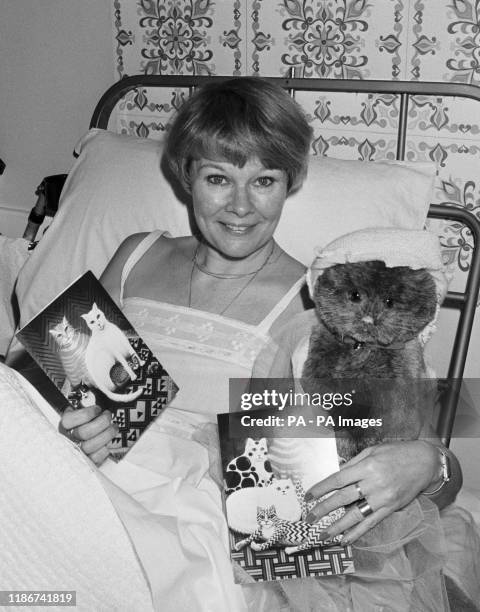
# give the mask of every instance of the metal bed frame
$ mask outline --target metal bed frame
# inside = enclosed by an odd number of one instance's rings
[[[441,407],[437,424],[437,431],[443,443],[448,446],[451,437],[472,329],[480,283],[480,221],[471,213],[463,208],[446,205],[431,205],[428,214],[430,218],[456,221],[468,227],[472,234],[474,246],[464,292],[449,291],[442,306],[460,311],[447,377],[438,387],[443,390],[440,399]],[[466,84],[435,82],[341,80],[268,77],[267,80],[274,82],[290,92],[293,97],[297,91],[333,92],[380,94],[395,94],[399,96],[400,102],[396,156],[396,160],[404,160],[406,147],[408,114],[410,98],[414,95],[469,98],[480,102],[480,88]],[[129,91],[146,87],[179,88],[187,89],[191,92],[194,88],[211,81],[221,81],[232,78],[231,76],[136,75],[124,78],[108,89],[97,104],[92,116],[90,127],[107,129],[110,116],[116,105]]]

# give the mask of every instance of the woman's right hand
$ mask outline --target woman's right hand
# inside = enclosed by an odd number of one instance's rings
[[[103,410],[99,405],[94,405],[74,410],[69,408],[63,413],[61,421],[61,426],[65,431],[66,436],[78,443],[83,452],[97,465],[101,465],[108,456],[110,450],[106,447],[118,433],[118,428],[112,421],[112,413],[107,410]]]

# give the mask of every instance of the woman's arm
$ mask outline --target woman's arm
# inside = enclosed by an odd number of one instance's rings
[[[328,538],[344,533],[346,542],[353,542],[393,512],[402,509],[420,494],[425,494],[441,509],[454,501],[462,485],[462,473],[458,460],[452,452],[444,447],[430,425],[424,427],[418,440],[385,443],[367,448],[342,466],[339,471],[313,486],[307,493],[312,501],[331,493],[332,495],[315,506],[310,513],[308,520],[314,522],[337,508],[350,505],[344,517],[329,528],[325,534]],[[448,482],[443,483],[442,472],[442,450],[449,459],[450,477]],[[360,500],[358,487],[373,512],[362,514],[355,503]],[[302,325],[297,325],[293,340],[297,342]],[[297,345],[287,342],[287,352],[294,353],[291,347]],[[313,320],[308,320],[305,313],[302,317],[312,328]]]
[[[140,242],[148,233],[137,233],[129,236],[122,242],[106,267],[100,278],[101,283],[115,302],[120,306],[120,292],[122,271],[129,256]]]

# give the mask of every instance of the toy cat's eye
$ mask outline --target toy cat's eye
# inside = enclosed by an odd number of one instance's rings
[[[392,308],[394,304],[393,298],[388,297],[385,299],[385,303],[388,308]]]
[[[349,299],[353,302],[357,302],[361,301],[361,297],[360,293],[356,290],[353,290],[350,294]]]

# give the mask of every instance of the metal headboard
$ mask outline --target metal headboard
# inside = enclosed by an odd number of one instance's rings
[[[471,213],[463,208],[446,205],[431,205],[428,215],[431,218],[456,221],[468,227],[472,234],[474,246],[464,292],[449,291],[443,306],[460,311],[448,373],[448,384],[444,385],[445,390],[441,397],[441,410],[437,425],[437,431],[444,444],[449,444],[457,406],[460,385],[464,371],[475,312],[480,283],[480,221]],[[480,102],[480,88],[469,84],[434,82],[344,80],[288,78],[270,77],[266,79],[276,83],[293,94],[298,91],[313,91],[381,94],[394,94],[399,96],[400,102],[397,142],[396,159],[404,160],[406,147],[408,114],[410,98],[416,95],[467,98]],[[117,103],[130,91],[140,87],[184,88],[191,90],[207,82],[226,80],[229,76],[136,75],[122,79],[107,90],[98,103],[92,116],[90,127],[107,129],[110,116]]]

